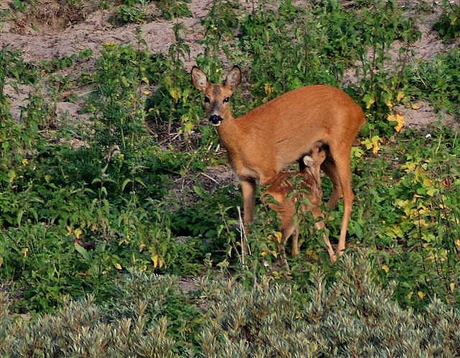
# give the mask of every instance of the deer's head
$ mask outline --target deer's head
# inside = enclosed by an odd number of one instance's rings
[[[230,102],[231,96],[234,90],[241,82],[241,69],[237,66],[233,67],[226,77],[225,81],[221,84],[216,84],[209,82],[206,75],[202,70],[195,66],[194,66],[191,72],[192,82],[197,89],[204,93],[204,102],[211,124],[215,126],[219,126],[223,120],[233,118],[230,109]]]

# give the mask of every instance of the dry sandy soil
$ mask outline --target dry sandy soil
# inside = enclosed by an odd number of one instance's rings
[[[135,32],[138,27],[151,52],[166,52],[174,40],[173,25],[181,21],[187,29],[186,40],[191,48],[191,57],[185,61],[188,69],[194,64],[194,58],[204,50],[198,41],[204,37],[201,21],[208,12],[212,4],[213,0],[192,0],[188,5],[192,13],[191,17],[178,18],[172,21],[158,20],[139,25],[128,25],[121,27],[115,27],[108,21],[114,9],[100,10],[89,1],[77,14],[62,7],[60,0],[37,0],[39,5],[34,7],[34,12],[10,16],[7,21],[0,22],[0,48],[8,44],[11,48],[21,50],[26,61],[48,60],[73,54],[85,49],[91,49],[97,56],[103,43],[112,42],[123,44],[137,44]],[[429,59],[448,50],[448,48],[459,44],[445,45],[431,28],[439,15],[440,8],[424,14],[416,21],[423,36],[413,45],[414,59]],[[419,103],[417,110],[401,107],[397,109],[404,115],[407,126],[421,126],[439,120],[453,122],[451,116],[436,113],[428,103]],[[20,109],[32,89],[27,86],[20,86],[18,91],[8,86],[6,90],[12,101],[12,112],[15,117],[19,117]],[[66,113],[72,117],[79,117],[79,105],[63,100],[57,104],[58,115]],[[408,8],[408,16],[414,15],[410,8],[411,1],[400,1],[400,5]],[[10,8],[12,1],[1,1],[0,10]],[[249,6],[247,1],[242,1],[243,6]],[[308,2],[304,0],[295,3]],[[399,44],[395,44],[395,50]]]

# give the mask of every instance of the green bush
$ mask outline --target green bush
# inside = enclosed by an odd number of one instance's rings
[[[203,22],[206,36],[203,40],[204,49],[195,62],[209,74],[211,80],[217,82],[223,79],[222,67],[224,63],[237,64],[248,69],[244,94],[241,98],[237,93],[234,97],[234,112],[240,114],[289,90],[308,84],[330,84],[342,87],[366,109],[369,120],[367,129],[378,135],[390,135],[394,132],[392,123],[380,119],[388,116],[393,105],[398,102],[400,93],[406,91],[407,79],[401,76],[407,66],[408,46],[419,37],[419,33],[411,19],[404,16],[400,7],[393,1],[363,2],[351,9],[345,9],[338,1],[327,1],[315,2],[307,8],[293,5],[291,1],[283,1],[277,6],[258,6],[251,12],[243,12],[235,1],[214,2]],[[197,98],[196,91],[191,98],[189,88],[181,88],[182,84],[190,82],[180,65],[179,58],[185,58],[188,51],[176,29],[176,43],[170,49],[170,63],[166,58],[163,62],[163,84],[156,92],[149,106],[156,121],[168,119],[170,129],[173,121],[179,118],[186,128],[195,128],[197,121],[197,112],[190,109],[189,101]],[[397,40],[402,42],[401,54],[396,61],[394,70],[389,70],[388,64],[395,61],[390,55],[391,44]],[[357,78],[350,83],[350,76]]]
[[[453,310],[435,298],[423,314],[416,314],[411,310],[404,310],[391,300],[393,290],[380,288],[373,283],[373,270],[368,262],[348,256],[340,267],[333,284],[329,283],[321,273],[316,274],[308,287],[300,288],[263,279],[250,288],[245,288],[235,282],[219,285],[210,313],[201,337],[201,348],[205,356],[303,357],[322,356],[454,356],[458,354],[460,336],[456,327],[459,319],[459,310]]]
[[[457,119],[460,119],[460,84],[459,72],[460,50],[456,49],[444,55],[439,55],[431,61],[422,61],[410,69],[410,88],[412,88],[412,94],[415,98],[428,99],[438,111],[446,111],[454,115]]]
[[[457,3],[445,0],[442,0],[442,11],[441,15],[437,21],[433,26],[433,29],[438,32],[441,37],[445,40],[448,41],[456,39],[460,34],[460,7]]]
[[[9,298],[0,292],[0,353],[11,357],[56,355],[64,357],[79,356],[119,357],[134,356],[172,357],[185,356],[209,356],[230,357],[239,356],[270,357],[357,356],[457,356],[460,352],[460,335],[458,331],[460,312],[435,299],[420,313],[402,308],[391,299],[394,282],[386,289],[375,283],[376,272],[365,255],[349,255],[341,262],[334,279],[327,279],[323,272],[317,271],[308,285],[301,287],[291,282],[276,282],[268,276],[263,276],[247,286],[236,280],[213,277],[204,278],[190,293],[184,294],[179,288],[177,279],[169,277],[148,276],[130,273],[121,278],[115,286],[116,294],[106,305],[98,306],[92,297],[77,301],[67,301],[57,313],[25,318],[11,316],[8,309]]]
[[[131,23],[144,23],[152,20],[158,17],[161,17],[168,20],[171,20],[177,17],[191,16],[191,12],[187,5],[188,0],[181,0],[177,1],[167,0],[157,0],[153,1],[149,0],[123,0],[120,5],[115,6],[113,17],[112,15],[111,20],[115,25],[122,26]],[[154,10],[156,6],[161,11],[159,12]],[[155,6],[152,8],[152,3]]]
[[[181,264],[179,244],[171,238],[168,212],[158,210],[163,206],[158,200],[167,192],[170,173],[180,168],[182,163],[175,153],[160,152],[153,138],[145,129],[144,95],[137,88],[146,76],[145,53],[125,47],[117,47],[109,44],[98,61],[94,77],[96,90],[87,106],[93,115],[91,135],[79,132],[87,144],[77,148],[72,147],[65,131],[54,133],[51,140],[40,134],[49,132],[50,126],[45,126],[51,117],[44,93],[35,94],[24,109],[21,123],[5,117],[1,127],[2,158],[0,207],[2,211],[0,241],[0,262],[2,279],[12,279],[16,281],[12,287],[21,299],[14,305],[17,311],[51,311],[62,304],[64,296],[80,297],[91,292],[101,301],[110,296],[109,282],[124,268],[131,266],[146,270],[163,270],[168,269],[184,272],[184,266],[197,271],[198,263]],[[196,255],[190,246],[190,255]]]
[[[395,295],[399,303],[405,306],[418,307],[424,306],[434,296],[458,306],[459,292],[456,287],[460,281],[458,262],[460,244],[457,240],[458,234],[459,205],[460,175],[458,168],[458,137],[455,131],[431,127],[422,132],[408,130],[398,137],[398,143],[384,148],[379,156],[362,158],[356,162],[360,178],[354,187],[358,198],[355,207],[355,217],[348,233],[361,245],[375,248],[375,254],[381,264],[381,275],[385,280],[397,282]],[[369,164],[375,169],[371,172],[365,169]]]
[[[149,356],[154,357],[178,357],[173,352],[174,340],[167,335],[167,319],[160,319],[157,323],[146,326],[146,322],[140,311],[137,318],[125,318],[111,322],[105,322],[104,312],[90,299],[77,302],[67,302],[61,310],[59,315],[38,317],[31,322],[16,320],[10,326],[2,319],[2,343],[0,343],[0,351],[4,356],[17,357],[46,357],[50,356],[71,357],[80,356],[105,357]],[[4,331],[5,327],[9,331]]]

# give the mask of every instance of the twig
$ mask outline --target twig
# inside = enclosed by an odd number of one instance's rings
[[[251,252],[248,244],[247,237],[241,213],[241,209],[238,205],[237,209],[238,213],[240,230],[241,240],[241,257],[242,265],[245,266],[245,249],[248,249],[247,253],[251,256]]]
[[[219,182],[215,179],[208,175],[202,172],[201,175],[202,175],[207,178],[214,182],[214,183],[219,184]]]

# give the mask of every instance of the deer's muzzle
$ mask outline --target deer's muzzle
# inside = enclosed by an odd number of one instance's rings
[[[223,120],[221,116],[217,115],[211,115],[209,118],[210,121],[213,126],[219,126],[221,124],[222,120]]]

